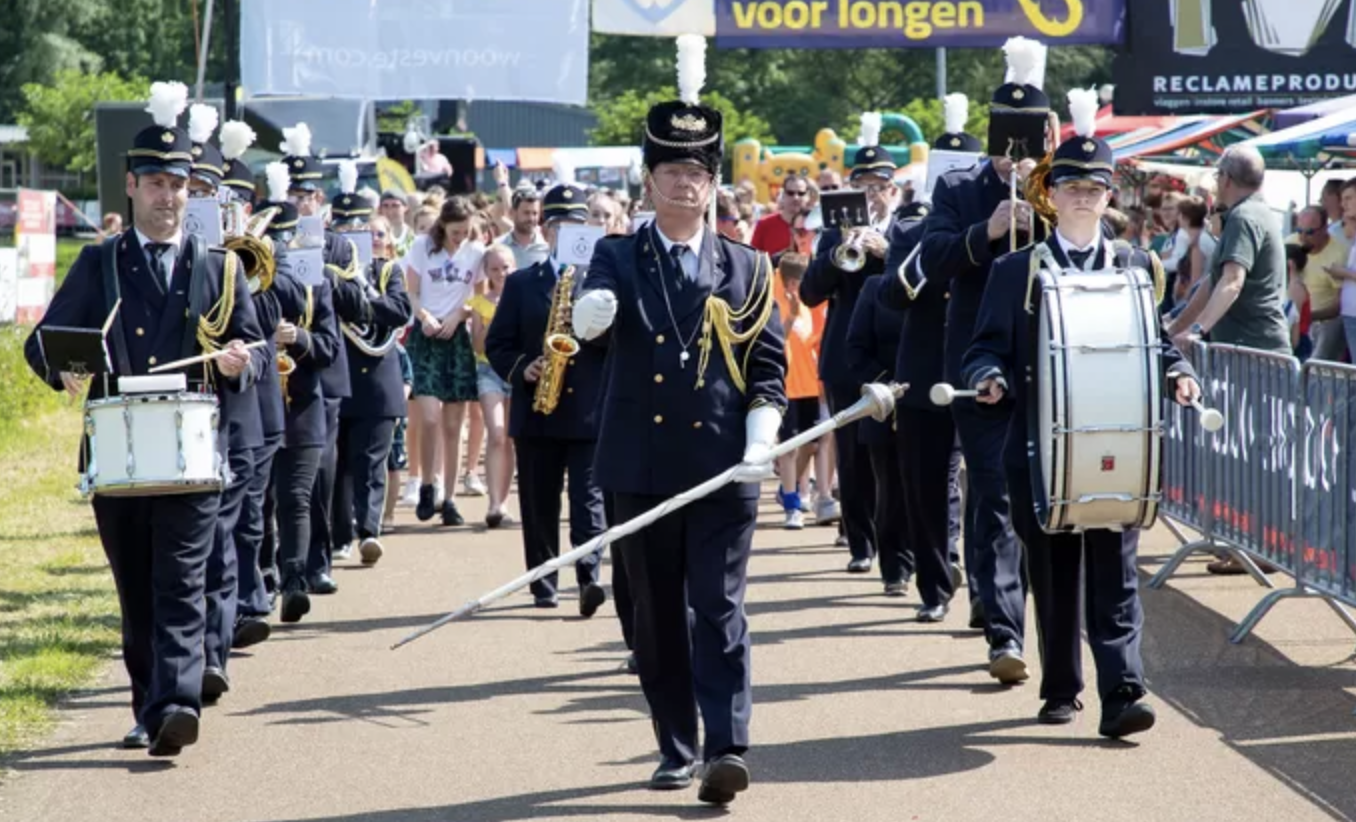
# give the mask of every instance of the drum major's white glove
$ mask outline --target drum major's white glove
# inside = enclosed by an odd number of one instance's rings
[[[742,462],[734,480],[743,483],[760,482],[773,476],[773,465],[769,455],[776,441],[781,424],[781,413],[776,407],[768,405],[751,409],[746,416],[746,447]]]
[[[573,308],[572,324],[576,336],[583,340],[592,340],[604,333],[612,325],[617,313],[617,302],[614,293],[608,290],[596,290],[588,292],[578,299]]]

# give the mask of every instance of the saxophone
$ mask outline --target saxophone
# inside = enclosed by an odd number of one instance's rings
[[[568,361],[579,351],[580,345],[571,335],[572,299],[575,270],[574,266],[567,266],[558,279],[554,293],[544,340],[544,352],[547,362],[538,379],[532,410],[547,415],[552,414],[558,405]]]

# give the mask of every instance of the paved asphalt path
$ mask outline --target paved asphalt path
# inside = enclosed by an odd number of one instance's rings
[[[1352,637],[1320,602],[1285,602],[1244,645],[1229,646],[1225,635],[1261,594],[1248,578],[1210,578],[1202,561],[1189,563],[1166,590],[1146,593],[1148,625],[1144,650],[1160,725],[1133,744],[1106,742],[1095,735],[1099,706],[1093,693],[1079,722],[1059,729],[1036,725],[1037,685],[1000,689],[986,676],[984,647],[958,610],[941,626],[912,622],[916,599],[886,600],[877,577],[845,575],[846,549],[832,548],[833,529],[782,532],[773,505],[765,504],[751,569],[749,604],[754,644],[753,786],[727,812],[748,822],[1103,820],[1315,820],[1356,817],[1356,722],[1352,717]],[[535,610],[525,592],[394,653],[387,647],[401,636],[521,572],[519,532],[421,527],[404,508],[380,566],[338,568],[339,595],[316,599],[310,617],[231,661],[234,689],[204,717],[202,740],[171,764],[114,747],[131,722],[122,666],[114,661],[99,687],[71,701],[55,734],[0,775],[0,818],[25,822],[510,822],[521,820],[709,819],[724,815],[696,803],[696,790],[658,794],[643,789],[657,756],[638,681],[621,671],[624,651],[611,603],[591,621],[579,620],[572,588],[557,612]],[[1175,543],[1161,527],[1145,539],[1144,571],[1151,571]],[[472,523],[484,512],[480,500],[462,500]]]

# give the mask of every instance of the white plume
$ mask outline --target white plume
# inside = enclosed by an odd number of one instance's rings
[[[572,165],[561,151],[557,150],[553,155],[553,172],[556,185],[571,185],[575,183],[575,171]]]
[[[945,129],[946,133],[956,134],[963,133],[968,119],[968,97],[962,93],[952,93],[946,95],[943,101],[943,112]]]
[[[203,104],[195,104],[189,107],[189,121],[188,130],[191,142],[201,144],[207,143],[219,124],[219,113],[215,106]]]
[[[1096,117],[1099,106],[1098,94],[1094,89],[1069,89],[1067,93],[1069,109],[1075,132],[1078,136],[1087,138],[1094,137],[1096,130]]]
[[[1038,41],[1019,36],[1009,38],[1003,47],[1008,67],[1005,82],[1034,86],[1040,89],[1043,85],[1047,47]]]
[[[220,145],[224,158],[229,161],[239,159],[243,154],[255,141],[256,135],[252,128],[242,121],[228,121],[222,125],[220,132]]]
[[[274,162],[267,164],[265,170],[270,202],[286,202],[290,185],[290,178],[287,165],[281,162]]]
[[[188,90],[184,84],[176,81],[169,82],[156,82],[151,85],[149,99],[145,111],[151,114],[157,126],[167,128],[176,126],[178,117],[187,106]]]
[[[311,152],[312,134],[306,123],[298,123],[295,127],[282,129],[284,140],[280,147],[285,156],[304,157],[309,157]]]
[[[883,118],[879,112],[866,112],[861,115],[858,142],[859,147],[870,147],[879,145],[879,140]]]
[[[339,163],[338,174],[341,192],[345,194],[352,194],[356,191],[358,176],[358,170],[356,162],[352,160],[344,160]]]
[[[686,34],[677,37],[677,68],[679,96],[682,101],[689,105],[696,105],[699,101],[700,91],[706,80],[706,67],[705,63],[706,41],[702,35]]]
[[[1113,103],[1115,88],[1114,84],[1104,84],[1098,88],[1098,95],[1100,102],[1104,105]]]

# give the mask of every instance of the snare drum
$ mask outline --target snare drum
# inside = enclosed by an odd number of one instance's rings
[[[1091,273],[1054,271],[1051,265],[1038,272],[1041,298],[1031,361],[1036,371],[1038,391],[1028,393],[1028,443],[1036,518],[1047,533],[1077,532],[1095,528],[1118,530],[1150,527],[1155,521],[1159,496],[1162,425],[1160,336],[1151,275],[1141,269],[1114,269]]]
[[[85,428],[88,439],[88,462],[79,487],[84,495],[127,496],[153,496],[220,491],[224,485],[224,467],[218,448],[218,409],[216,396],[184,390],[129,392],[126,379],[119,384],[124,394],[88,402],[85,409]]]

